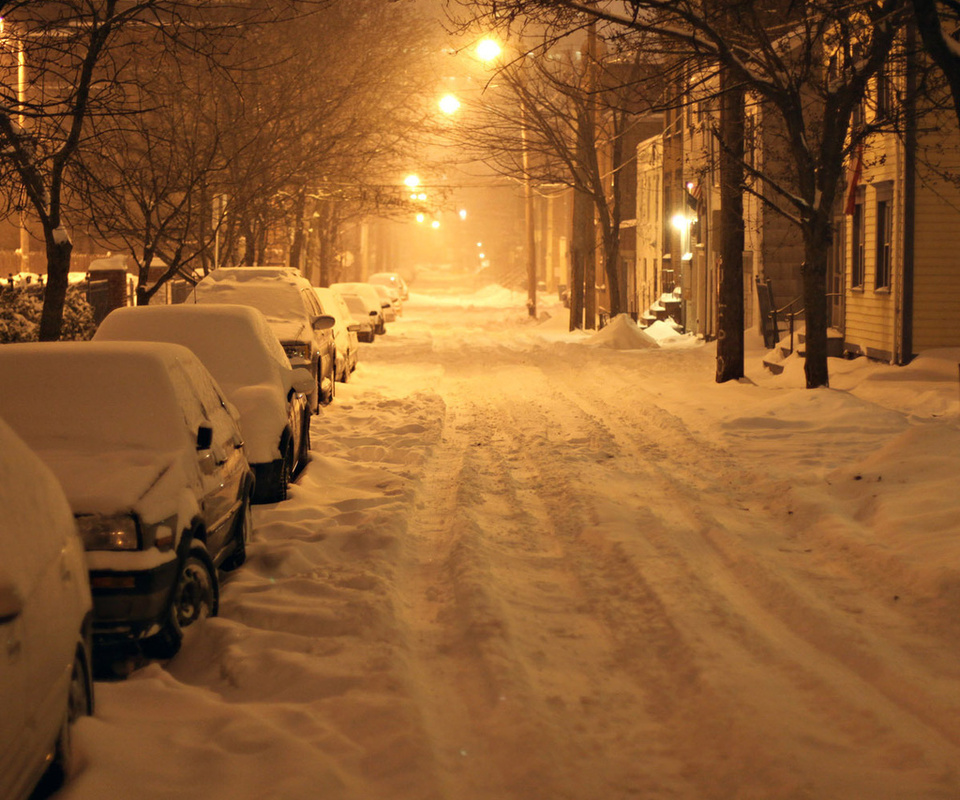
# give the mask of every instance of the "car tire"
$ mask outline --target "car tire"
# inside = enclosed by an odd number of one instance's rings
[[[294,475],[298,475],[304,470],[310,459],[309,453],[312,444],[311,441],[310,416],[303,416],[301,424],[300,440],[299,455],[294,473]]]
[[[329,379],[329,388],[327,392],[321,392],[321,403],[325,406],[330,404],[334,400],[336,391],[335,367],[332,367]]]
[[[143,652],[148,658],[161,659],[171,659],[180,649],[185,629],[204,618],[217,615],[219,600],[219,583],[216,570],[204,545],[199,541],[194,541],[179,570],[177,584],[174,589],[167,615],[167,620],[161,632],[143,641]]]
[[[67,704],[56,743],[52,761],[37,785],[31,797],[47,797],[62,787],[68,775],[72,756],[72,724],[81,717],[91,715],[94,709],[93,687],[90,664],[85,648],[79,644],[75,653],[68,693]]]
[[[249,492],[244,495],[242,506],[238,513],[235,525],[234,541],[235,545],[233,552],[221,563],[220,570],[225,571],[231,571],[237,569],[245,563],[247,554],[246,547],[252,537],[253,527],[251,503],[253,501]]]

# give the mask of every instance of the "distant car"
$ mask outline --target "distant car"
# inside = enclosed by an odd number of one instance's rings
[[[311,284],[296,269],[281,267],[222,267],[213,271],[197,284],[194,295],[197,303],[239,304],[252,306],[261,311],[276,334],[293,367],[306,367],[316,379],[317,389],[310,394],[311,410],[318,411],[320,404],[329,404],[335,396],[334,366],[336,354],[333,334],[334,318],[323,314]]]
[[[11,800],[26,800],[41,779],[52,792],[62,781],[70,751],[71,725],[78,717],[92,713],[94,702],[91,653],[92,606],[83,548],[69,504],[52,472],[5,423],[0,419],[0,710],[0,797]]]
[[[386,333],[386,321],[383,309],[383,302],[379,294],[373,286],[367,283],[359,282],[343,282],[332,284],[331,288],[338,290],[343,296],[352,295],[360,297],[366,305],[368,312],[375,311],[377,315],[377,320],[374,331],[378,336]]]
[[[319,287],[314,290],[317,295],[324,313],[333,316],[336,321],[334,328],[334,336],[337,353],[337,379],[345,383],[355,369],[358,361],[358,332],[361,326],[354,321],[350,312],[341,294],[336,290],[325,287]]]
[[[375,284],[380,284],[397,290],[402,301],[409,300],[409,292],[407,283],[399,273],[395,272],[380,272],[369,275],[368,282]]]
[[[86,552],[94,607],[93,632],[95,649],[137,642],[148,657],[167,658],[178,652],[185,627],[217,612],[219,595],[218,568],[233,569],[243,562],[251,526],[249,502],[254,480],[246,458],[236,413],[199,359],[188,349],[177,344],[134,342],[41,342],[0,346],[0,414],[57,476],[75,515]]]
[[[245,452],[256,478],[253,499],[254,503],[277,502],[286,499],[290,481],[307,463],[310,444],[310,413],[306,393],[313,391],[314,379],[305,368],[292,369],[282,347],[261,312],[251,306],[200,304],[127,307],[114,310],[101,322],[93,341],[140,341],[171,342],[188,347],[203,363],[239,412]]]
[[[396,290],[392,290],[385,286],[377,284],[371,284],[377,292],[380,297],[381,305],[383,309],[384,317],[387,322],[395,321],[397,317],[401,312],[401,304],[399,299],[399,295]]]
[[[346,294],[342,296],[353,320],[358,326],[357,335],[358,341],[367,343],[375,341],[375,331],[381,315],[377,309],[370,309],[367,303],[357,295]]]

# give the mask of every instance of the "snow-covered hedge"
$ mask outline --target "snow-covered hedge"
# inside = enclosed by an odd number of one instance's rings
[[[0,344],[16,342],[34,341],[38,340],[38,331],[42,305],[42,296],[38,291],[19,288],[11,288],[0,291]],[[87,340],[93,335],[95,328],[93,309],[86,300],[83,289],[71,286],[68,290],[66,298],[61,339],[66,340]]]

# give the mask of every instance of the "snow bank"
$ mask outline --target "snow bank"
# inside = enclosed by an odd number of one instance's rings
[[[619,314],[611,322],[583,343],[589,346],[594,347],[600,347],[617,350],[637,350],[655,348],[659,346],[659,341],[640,328],[627,314]]]

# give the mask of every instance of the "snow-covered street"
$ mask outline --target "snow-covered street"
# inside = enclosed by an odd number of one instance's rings
[[[358,371],[312,423],[313,459],[284,503],[257,507],[248,563],[224,582],[220,615],[190,628],[183,650],[171,663],[145,665],[123,682],[97,683],[97,714],[76,725],[77,771],[57,800],[202,798],[212,800],[615,800],[623,798],[874,800],[960,798],[960,434],[956,351],[925,354],[907,368],[831,359],[831,390],[806,391],[796,356],[779,377],[763,372],[759,336],[750,334],[746,381],[716,385],[712,346],[685,339],[629,350],[609,332],[569,334],[559,305],[545,324],[527,320],[523,295],[492,287],[477,291],[423,280],[386,336],[362,348]]]

